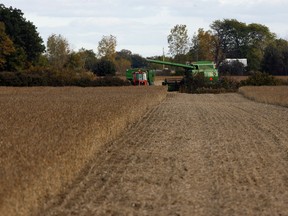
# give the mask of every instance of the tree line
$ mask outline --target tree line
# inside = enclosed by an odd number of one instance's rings
[[[21,71],[37,67],[48,67],[54,70],[74,70],[79,72],[84,71],[90,71],[100,76],[107,74],[114,75],[116,71],[123,73],[128,67],[139,67],[139,64],[143,64],[143,58],[139,55],[127,50],[116,51],[117,41],[116,37],[112,35],[102,37],[101,41],[99,41],[96,54],[93,50],[89,50],[82,48],[77,51],[73,51],[70,47],[68,40],[63,35],[52,34],[48,37],[46,47],[35,26],[31,22],[26,20],[21,10],[11,7],[7,8],[2,4],[0,4],[0,71]]]
[[[142,56],[133,53],[129,50],[124,49],[120,51],[116,51],[117,43],[117,39],[114,35],[103,36],[99,42],[97,48],[97,54],[92,50],[82,48],[77,51],[72,50],[68,41],[65,37],[59,34],[52,34],[48,37],[46,45],[32,22],[26,20],[21,10],[0,4],[0,82],[5,78],[14,79],[17,73],[17,79],[27,75],[28,79],[37,80],[44,76],[48,79],[45,82],[50,79],[62,83],[61,80],[69,79],[72,81],[81,79],[86,80],[93,79],[95,74],[99,76],[112,75],[118,73],[124,75],[127,68],[131,68],[147,67],[147,62]],[[167,37],[169,52],[170,56],[167,60],[179,62],[206,60],[214,61],[219,69],[223,73],[238,74],[242,75],[249,72],[260,71],[275,75],[288,75],[288,42],[283,39],[279,39],[264,25],[253,23],[248,25],[233,19],[215,20],[210,26],[211,29],[206,31],[201,28],[191,37],[189,37],[186,25],[177,25],[173,27]],[[245,68],[239,63],[228,64],[225,60],[227,58],[247,58],[249,67]],[[162,59],[162,56],[154,56],[153,58]]]
[[[201,28],[190,39],[186,25],[177,25],[172,28],[168,37],[169,52],[176,61],[187,61],[210,60],[215,62],[218,68],[221,73],[228,73],[238,75],[243,75],[243,73],[249,73],[259,71],[265,72],[274,75],[288,75],[288,41],[284,39],[279,38],[264,25],[255,23],[249,24],[237,21],[236,19],[226,19],[222,20],[216,20],[210,25],[210,29],[206,31]],[[241,59],[245,58],[248,62],[248,66],[245,68],[243,64],[236,61],[232,63],[232,64],[224,60],[228,58],[233,59]]]

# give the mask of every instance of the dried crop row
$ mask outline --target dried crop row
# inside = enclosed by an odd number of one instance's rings
[[[224,77],[228,79],[234,80],[239,82],[243,80],[245,80],[250,76],[240,76],[226,75],[227,76],[222,76],[220,77]],[[287,81],[288,80],[288,76],[272,76],[275,78],[283,81]]]
[[[162,101],[166,95],[166,89],[161,87],[148,87],[92,88],[67,87],[63,88],[10,88],[0,87],[0,177],[0,213],[6,215],[29,215],[30,210],[37,208],[44,199],[56,194],[72,181],[77,174],[102,145],[113,139],[132,123],[138,120],[146,111]]]
[[[288,144],[288,112],[287,108],[261,104],[250,101],[238,94],[196,95],[170,93],[164,101],[150,112],[130,130],[122,134],[121,138],[103,146],[90,165],[74,184],[61,195],[51,200],[39,211],[39,215],[188,215],[288,215],[288,189]]]
[[[239,89],[239,93],[250,99],[255,100],[255,101],[269,104],[273,104],[288,107],[288,86],[244,86],[246,87],[242,87]]]

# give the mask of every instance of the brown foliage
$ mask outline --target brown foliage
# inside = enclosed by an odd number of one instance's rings
[[[13,43],[12,41],[5,32],[5,26],[3,22],[0,22],[0,68],[1,70],[3,66],[6,62],[6,57],[10,55],[15,52],[15,48]]]

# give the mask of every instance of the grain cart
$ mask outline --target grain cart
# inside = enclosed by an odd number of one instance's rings
[[[136,69],[127,69],[126,72],[126,79],[130,81],[132,85],[153,85],[154,83],[155,75],[155,71],[153,70],[143,70],[138,68]]]
[[[173,78],[173,76],[170,77],[172,78],[166,78],[162,85],[168,85],[168,91],[178,91],[180,87],[180,86],[185,80],[185,78],[198,74],[203,74],[204,77],[206,81],[210,82],[214,82],[218,81],[218,72],[216,68],[214,63],[210,61],[198,61],[193,63],[185,64],[169,62],[157,60],[147,59],[148,62],[159,64],[167,65],[175,67],[181,67],[185,69],[185,76],[182,78]]]

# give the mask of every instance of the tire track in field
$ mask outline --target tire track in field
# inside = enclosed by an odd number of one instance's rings
[[[49,200],[37,215],[288,215],[288,109],[276,106],[260,104],[248,100],[237,94],[203,95],[191,95],[170,93],[166,100],[148,113],[116,140],[102,147],[79,178],[59,196]]]
[[[218,194],[216,206],[226,206],[227,200],[219,203],[220,197],[222,197],[220,193],[228,193],[230,198],[236,195],[236,191],[231,191],[232,188],[234,190],[245,189],[240,195],[243,199],[233,199],[242,202],[244,206],[251,206],[250,199],[245,199],[251,192],[254,197],[259,191],[263,199],[258,199],[258,203],[252,203],[254,208],[261,210],[269,202],[270,197],[265,195],[273,186],[268,179],[274,176],[279,176],[278,171],[283,172],[284,178],[287,178],[287,170],[284,164],[286,164],[285,157],[281,158],[279,144],[276,140],[270,138],[277,136],[278,128],[274,128],[270,126],[270,133],[263,132],[262,127],[269,127],[270,122],[267,121],[263,123],[261,113],[262,106],[259,107],[258,114],[248,114],[242,115],[234,109],[230,109],[229,104],[225,106],[216,103],[215,110],[218,112],[213,112],[213,109],[206,109],[210,114],[205,114],[210,117],[207,120],[207,125],[211,126],[208,131],[214,128],[212,119],[218,113],[220,124],[224,126],[224,130],[217,131],[218,136],[210,137],[217,145],[213,147],[211,151],[206,150],[206,153],[212,152],[209,156],[207,162],[212,163],[212,161],[221,161],[222,168],[216,167],[216,176],[224,175],[220,180],[224,183],[215,183],[215,194]],[[254,103],[253,107],[250,101],[247,105],[243,103],[237,103],[236,106],[240,106],[247,110],[256,108],[259,104]],[[242,183],[233,187],[229,186],[230,191],[226,191],[225,186],[225,182],[233,185],[235,182]],[[264,180],[257,169],[264,169],[267,173]],[[286,141],[286,150],[287,148],[287,135],[283,138],[277,139],[284,144]],[[231,148],[225,155],[223,155],[224,148],[217,148],[220,147]],[[277,153],[277,157],[270,157],[271,152]],[[230,209],[230,214],[235,213],[237,209]],[[265,180],[266,189],[261,185]],[[274,162],[278,166],[273,166]],[[238,130],[228,129],[233,128]],[[280,180],[281,184],[284,181]],[[221,189],[218,188],[220,184]],[[263,160],[264,157],[267,161]],[[249,212],[245,212],[247,215]],[[224,156],[229,156],[225,158]]]

